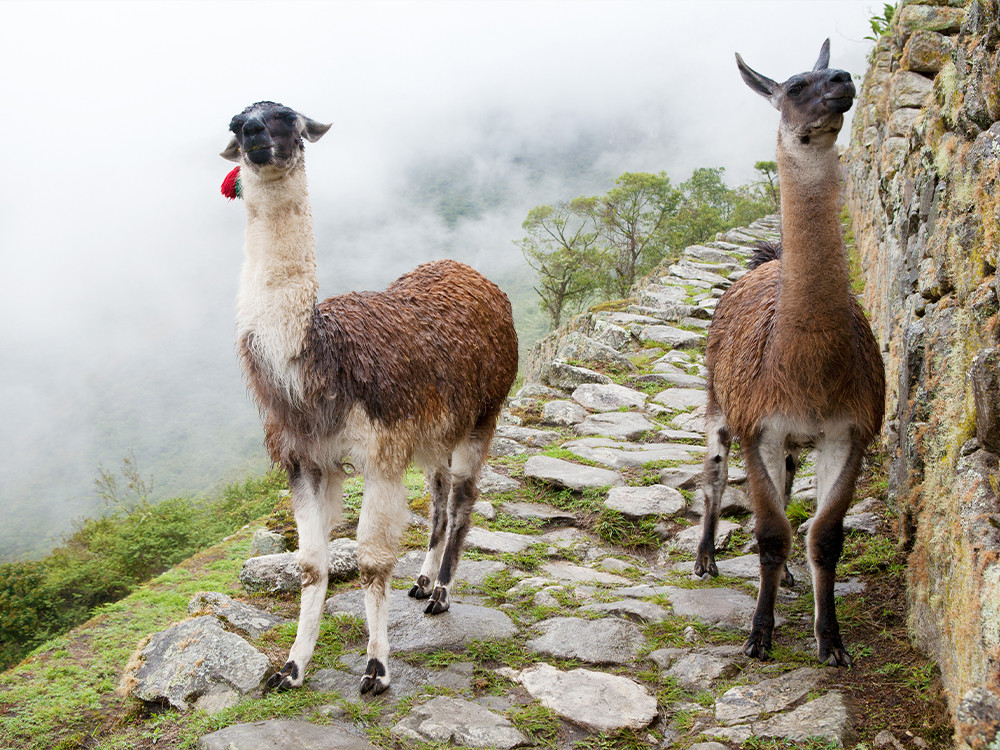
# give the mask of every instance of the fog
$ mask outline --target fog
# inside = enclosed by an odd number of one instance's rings
[[[306,151],[323,295],[378,287],[423,260],[449,256],[471,263],[509,290],[524,323],[523,338],[537,335],[539,322],[523,260],[514,243],[532,206],[605,191],[622,171],[665,171],[677,183],[698,166],[724,167],[731,186],[752,179],[754,161],[773,158],[777,114],[741,82],[732,55],[737,49],[752,67],[777,80],[812,66],[824,37],[832,38],[832,65],[862,75],[871,42],[865,40],[872,3],[851,0],[772,2],[368,2],[306,3],[0,3],[0,132],[6,150],[0,197],[0,499],[8,517],[0,536],[0,560],[44,551],[81,515],[101,512],[92,487],[99,465],[113,470],[131,449],[143,474],[152,473],[157,495],[209,493],[217,485],[266,468],[256,410],[247,398],[233,351],[233,303],[241,254],[244,208],[221,197],[218,186],[232,165],[220,158],[231,116],[258,99],[279,101],[334,128]]]

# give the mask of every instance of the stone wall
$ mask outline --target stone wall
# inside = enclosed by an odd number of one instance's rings
[[[996,270],[1000,248],[1000,17],[997,0],[913,2],[900,2],[889,33],[878,42],[859,94],[847,161],[849,202],[858,249],[868,274],[864,301],[883,348],[889,387],[886,436],[891,463],[890,496],[898,504],[903,542],[910,548],[909,571],[910,624],[915,641],[939,663],[955,722],[958,747],[985,747],[996,740],[1000,722],[1000,475],[1000,425],[995,414],[1000,407]]]

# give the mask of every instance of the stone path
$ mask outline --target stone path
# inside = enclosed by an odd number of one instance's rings
[[[458,579],[450,612],[431,619],[405,593],[422,560],[422,552],[408,552],[398,564],[388,613],[394,684],[387,695],[376,699],[355,693],[365,642],[356,640],[335,668],[312,668],[305,687],[331,696],[325,720],[337,726],[325,739],[311,728],[315,712],[292,719],[229,727],[199,740],[199,747],[251,748],[259,735],[295,737],[299,748],[368,747],[369,736],[344,713],[344,706],[379,702],[382,730],[401,748],[421,742],[499,748],[534,746],[569,748],[587,736],[628,731],[644,746],[686,748],[699,738],[715,749],[756,737],[799,741],[814,735],[842,747],[855,737],[844,695],[825,686],[825,670],[801,667],[813,653],[811,615],[781,611],[809,585],[805,571],[795,566],[797,589],[782,591],[777,624],[801,633],[799,658],[792,662],[750,663],[739,648],[753,613],[757,571],[742,468],[735,462],[718,535],[720,579],[693,581],[691,561],[703,504],[698,486],[704,445],[705,372],[701,359],[708,320],[721,294],[742,272],[753,241],[777,238],[777,219],[770,217],[688,250],[624,310],[588,313],[539,343],[527,365],[528,381],[512,399],[497,434]],[[279,592],[295,587],[287,552],[249,560],[241,579],[249,592]],[[327,605],[328,616],[363,617],[363,598],[356,579],[334,591]],[[242,674],[197,681],[199,695],[222,693],[221,707],[232,705],[235,691],[257,697]],[[229,603],[204,595],[192,611],[269,626],[275,618],[255,617]],[[351,579],[353,546],[343,540],[330,545],[338,579]],[[165,687],[155,682],[176,707],[192,703],[191,681]],[[543,737],[523,716],[533,706],[556,731]],[[807,464],[794,490],[802,498],[814,492]],[[860,534],[873,519],[866,505],[855,514]],[[258,632],[228,624],[253,642]]]

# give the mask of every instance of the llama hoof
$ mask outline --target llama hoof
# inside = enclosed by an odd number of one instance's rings
[[[279,691],[283,691],[298,687],[302,684],[299,680],[300,671],[296,663],[292,661],[288,661],[279,672],[273,674],[267,679],[266,686],[267,689],[276,689]]]
[[[819,657],[820,661],[826,666],[837,667],[851,667],[853,662],[851,656],[841,644],[840,646],[829,646],[820,650]]]
[[[743,653],[748,657],[757,659],[761,661],[767,661],[770,656],[770,639],[763,636],[763,634],[756,633],[752,633],[750,637],[743,645]]]
[[[418,599],[425,599],[431,596],[432,591],[431,582],[427,576],[421,575],[416,580],[415,585],[410,589],[409,594],[410,597]]]
[[[781,584],[787,588],[793,588],[795,584],[795,580],[793,575],[788,567],[787,562],[785,565],[783,578],[782,579]]]
[[[696,561],[694,567],[694,576],[701,577],[707,574],[713,577],[717,577],[719,574],[717,566],[714,559],[699,557]]]
[[[366,671],[360,683],[360,692],[363,694],[370,691],[375,695],[379,695],[389,688],[389,681],[385,667],[378,659],[370,659],[366,666]]]
[[[450,602],[446,588],[440,586],[435,588],[430,601],[424,611],[425,614],[434,615],[442,613],[448,610],[450,606]]]

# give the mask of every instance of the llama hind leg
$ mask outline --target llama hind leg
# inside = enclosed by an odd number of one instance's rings
[[[299,540],[298,563],[301,570],[302,591],[296,637],[285,665],[267,680],[267,687],[282,690],[299,687],[303,684],[306,667],[313,654],[318,636],[328,582],[329,552],[328,546],[330,529],[335,522],[342,506],[342,476],[319,472],[316,468],[303,469],[297,465],[288,472],[293,495],[293,507]]]
[[[396,561],[399,542],[407,520],[405,493],[401,476],[392,478],[374,475],[366,477],[364,493],[357,531],[359,568],[361,580],[365,593],[365,607],[369,636],[367,651],[368,661],[360,686],[361,693],[371,691],[376,695],[385,691],[390,686],[387,605],[387,596],[391,573]]]
[[[457,447],[452,457],[452,486],[447,505],[447,534],[442,553],[440,566],[431,600],[425,610],[425,614],[439,614],[448,610],[450,606],[449,589],[462,552],[463,547],[470,525],[472,509],[479,495],[478,482],[488,443],[473,436]]]
[[[843,518],[850,504],[864,452],[864,446],[853,440],[846,428],[841,434],[829,434],[817,447],[817,511],[807,537],[807,546],[813,581],[815,629],[819,661],[832,666],[851,666],[852,660],[842,641],[835,609],[834,585],[837,566],[843,547]]]
[[[427,554],[414,586],[409,590],[409,596],[419,599],[429,598],[433,594],[435,580],[439,571],[447,533],[448,511],[448,500],[451,487],[451,473],[446,465],[433,471],[427,471],[427,482],[430,490],[431,502],[431,531]]]
[[[764,434],[744,447],[750,491],[751,502],[756,520],[756,533],[760,562],[760,587],[750,635],[743,647],[744,653],[751,657],[766,661],[771,650],[774,625],[774,609],[778,586],[782,579],[791,545],[791,528],[784,511],[784,495],[786,464],[786,454],[783,434],[765,430]]]
[[[801,449],[795,448],[790,451],[786,457],[785,461],[786,467],[786,476],[784,496],[784,506],[786,511],[790,502],[793,483],[800,464],[800,457]],[[786,560],[781,586],[782,585],[791,589],[795,584],[795,580]]]
[[[727,424],[716,406],[709,414],[707,428],[708,444],[706,456],[703,463],[703,492],[705,503],[701,538],[696,555],[694,574],[698,576],[709,574],[714,577],[718,575],[718,569],[715,562],[715,538],[722,496],[726,488],[728,480],[728,458],[732,440]]]

